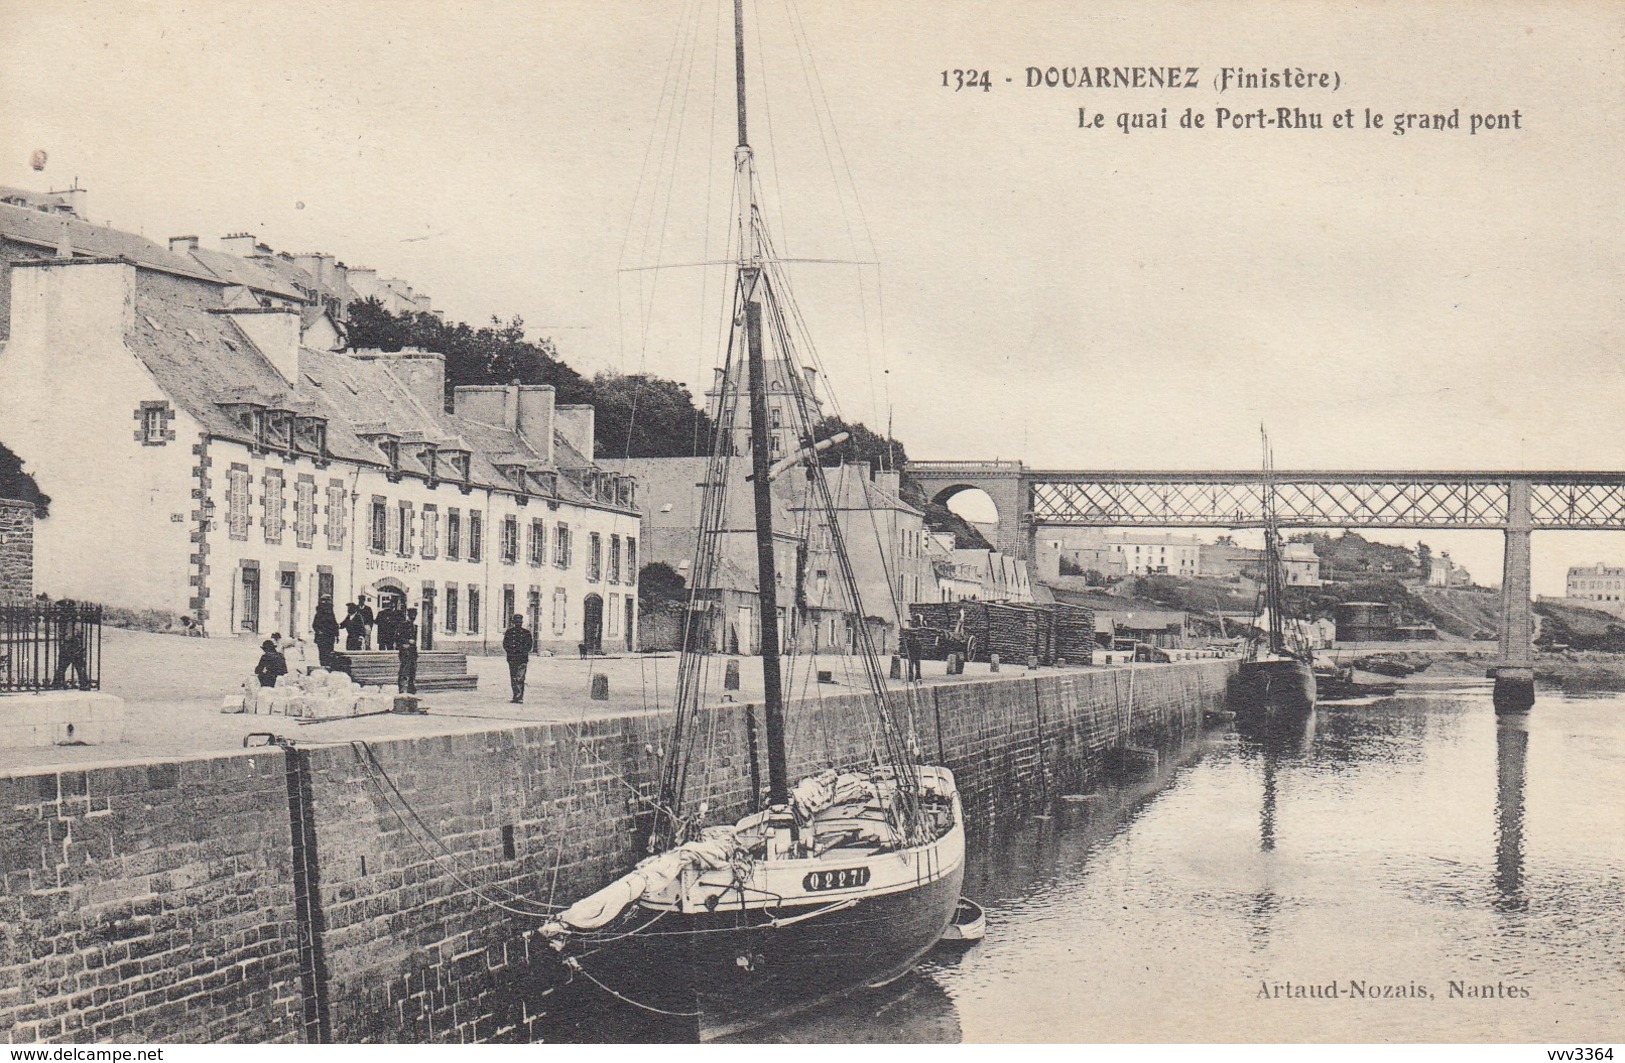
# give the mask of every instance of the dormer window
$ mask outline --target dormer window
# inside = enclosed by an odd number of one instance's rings
[[[294,449],[295,423],[295,415],[291,410],[273,408],[266,410],[262,419],[262,430],[261,445],[268,449],[290,452]]]
[[[295,449],[302,453],[308,454],[318,458],[326,457],[326,419],[321,417],[299,416],[295,418]]]
[[[449,469],[448,477],[466,485],[470,477],[470,453],[465,450],[457,449],[446,451],[447,462]]]
[[[425,470],[430,485],[437,483],[439,479],[438,458],[438,448],[433,444],[428,444],[419,451],[418,458]]]
[[[379,439],[378,445],[385,458],[392,473],[398,473],[400,468],[400,445],[398,439],[392,436]]]

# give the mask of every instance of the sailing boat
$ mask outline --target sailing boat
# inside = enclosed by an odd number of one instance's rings
[[[733,0],[738,143],[733,153],[737,192],[732,237],[738,252],[729,269],[734,288],[716,429],[705,479],[690,601],[678,674],[676,717],[663,765],[646,859],[626,874],[547,920],[540,933],[578,970],[615,995],[650,1011],[693,1019],[700,1040],[726,1036],[865,986],[881,986],[906,974],[941,937],[954,916],[966,861],[962,810],[952,772],[916,762],[912,730],[887,688],[819,452],[828,442],[813,439],[815,409],[798,359],[810,341],[764,221],[747,124],[743,0]],[[824,764],[792,786],[786,731],[786,690],[779,586],[799,585],[775,557],[776,480],[801,477],[799,512],[819,515],[814,539],[829,555],[854,626],[870,713],[862,728],[865,753],[849,762]],[[711,823],[740,784],[705,759],[721,726],[739,727],[739,712],[706,710],[709,614],[720,601],[707,596],[744,514],[727,513],[737,437],[735,411],[748,396],[749,462],[768,776],[765,796],[755,791],[734,823]],[[769,343],[777,412],[794,426],[798,448],[786,459],[770,451]],[[820,747],[859,748],[862,742],[834,743],[825,738]],[[799,750],[798,763],[807,763],[819,750]],[[714,793],[693,793],[704,781]]]
[[[1235,697],[1238,714],[1246,713],[1266,719],[1301,717],[1313,710],[1317,696],[1312,650],[1299,624],[1288,625],[1273,459],[1267,435],[1263,433],[1264,475],[1262,498],[1265,538],[1265,577],[1260,600],[1267,617],[1266,629],[1247,641],[1240,664]]]

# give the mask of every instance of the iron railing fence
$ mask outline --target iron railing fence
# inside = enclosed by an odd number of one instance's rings
[[[14,604],[0,604],[0,693],[37,691],[62,688],[101,689],[103,609],[100,605],[67,601],[40,600]]]

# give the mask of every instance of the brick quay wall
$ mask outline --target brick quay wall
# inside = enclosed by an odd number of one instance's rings
[[[254,748],[229,756],[0,778],[0,1029],[13,1041],[521,1041],[548,1038],[557,1027],[543,990],[558,970],[535,932],[548,902],[565,903],[597,888],[640,858],[646,799],[653,791],[669,723],[663,715],[638,715],[366,743]],[[1203,661],[1125,669],[1040,671],[917,688],[896,700],[921,754],[956,771],[974,833],[1090,784],[1123,744],[1162,744],[1200,727],[1204,711],[1221,706],[1233,662]],[[712,795],[712,821],[729,821],[746,807],[752,787],[752,749],[765,779],[759,708],[726,704],[700,717],[711,777],[693,783]],[[861,757],[872,729],[862,698],[833,694],[796,705],[788,715],[792,779],[823,762]]]

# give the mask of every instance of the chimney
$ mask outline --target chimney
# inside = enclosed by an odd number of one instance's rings
[[[170,251],[176,254],[185,255],[197,250],[199,246],[199,237],[192,235],[170,237],[168,241]]]
[[[595,460],[595,408],[589,404],[555,405],[555,429],[573,447],[589,461]]]
[[[874,477],[874,481],[877,487],[895,497],[900,497],[900,473],[894,469],[890,471],[878,471]]]
[[[60,212],[69,214],[80,219],[85,219],[86,190],[78,186],[76,178],[73,185],[70,189],[49,191],[47,195],[62,197],[62,202],[56,209]]]
[[[300,319],[296,310],[286,308],[217,309],[210,312],[230,317],[258,350],[262,353],[291,387],[299,380],[299,355]]]
[[[65,216],[60,223],[57,246],[55,250],[55,257],[61,259],[72,259],[73,252],[71,232],[69,220]]]
[[[536,451],[547,464],[551,465],[555,463],[554,432],[556,422],[555,411],[555,388],[550,385],[520,385],[517,389],[517,411],[516,430],[529,446]]]
[[[456,387],[454,391],[454,415],[491,426],[513,428],[517,404],[516,397],[511,399],[509,387],[488,385],[467,385]]]
[[[254,234],[246,232],[239,232],[225,235],[220,241],[221,250],[242,257],[251,257],[257,253],[257,238]]]
[[[444,354],[407,347],[395,353],[369,348],[352,351],[350,356],[361,361],[374,361],[383,365],[387,371],[405,387],[420,404],[433,413],[443,413],[446,407],[445,390],[446,371]]]
[[[430,296],[419,293],[412,297],[412,302],[416,311],[427,313],[432,311],[432,301]]]

